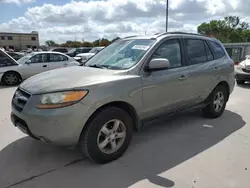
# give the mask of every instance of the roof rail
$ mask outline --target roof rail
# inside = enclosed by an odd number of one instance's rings
[[[138,35],[135,35],[131,36],[123,37],[123,39],[135,37],[138,37]]]
[[[162,33],[156,36],[158,37],[163,36],[169,34],[179,34],[192,35],[198,36],[202,36],[204,35],[194,33],[182,32],[177,31],[173,32],[168,32]]]

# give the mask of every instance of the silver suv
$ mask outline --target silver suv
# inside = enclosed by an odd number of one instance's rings
[[[120,157],[128,147],[132,138],[133,130],[139,130],[145,122],[165,114],[170,114],[188,108],[201,108],[206,117],[215,118],[221,116],[235,84],[233,63],[221,43],[216,39],[188,33],[174,32],[176,33],[165,33],[147,37],[127,37],[113,43],[94,56],[82,67],[71,67],[46,72],[32,77],[22,83],[13,96],[11,117],[13,124],[32,137],[47,143],[69,146],[79,145],[84,154],[96,163],[106,163]]]

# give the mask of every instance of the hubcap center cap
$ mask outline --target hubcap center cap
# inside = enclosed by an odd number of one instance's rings
[[[115,138],[115,134],[111,134],[110,137],[112,140]]]

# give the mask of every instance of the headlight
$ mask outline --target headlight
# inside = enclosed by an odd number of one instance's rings
[[[47,109],[58,108],[68,106],[74,104],[78,102],[85,97],[88,93],[87,89],[82,91],[70,91],[53,93],[45,94],[41,96],[39,105],[37,105],[37,108],[42,109]]]
[[[241,68],[245,68],[246,66],[244,62],[240,62],[242,63],[239,63],[239,67]]]

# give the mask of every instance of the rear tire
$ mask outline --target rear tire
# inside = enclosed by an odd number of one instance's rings
[[[238,85],[242,85],[246,82],[243,80],[236,80],[236,82]]]
[[[123,110],[119,108],[113,107],[107,107],[99,112],[91,119],[89,123],[87,123],[80,137],[79,144],[82,151],[84,155],[91,159],[93,162],[101,164],[107,163],[116,159],[123,155],[123,154],[127,149],[129,145],[132,138],[132,134],[133,130],[132,120],[128,113]]]
[[[6,72],[3,76],[2,80],[5,85],[10,86],[18,85],[19,84],[21,79],[20,76],[17,72]]]
[[[208,105],[203,109],[203,115],[208,118],[216,118],[220,117],[223,113],[225,109],[228,97],[228,95],[229,95],[225,86],[221,85],[218,85],[211,94],[210,97],[210,101]]]

